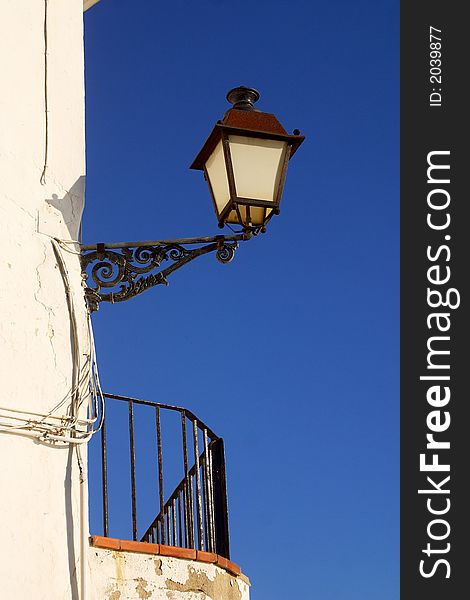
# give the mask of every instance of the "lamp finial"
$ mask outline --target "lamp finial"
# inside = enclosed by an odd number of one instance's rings
[[[233,104],[233,109],[248,111],[258,111],[258,109],[254,107],[254,103],[258,101],[260,97],[259,93],[256,89],[243,86],[238,87],[234,88],[228,92],[226,97],[229,102]]]

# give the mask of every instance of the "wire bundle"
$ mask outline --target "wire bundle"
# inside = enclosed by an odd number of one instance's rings
[[[71,323],[72,351],[72,386],[66,395],[46,414],[0,406],[0,432],[8,432],[36,438],[39,442],[57,444],[80,444],[88,442],[94,434],[101,429],[104,418],[104,398],[99,378],[94,337],[90,313],[87,314],[88,352],[81,355],[76,315],[68,272],[61,250],[65,248],[68,252],[77,253],[65,247],[65,241],[52,239],[53,248],[63,280]]]

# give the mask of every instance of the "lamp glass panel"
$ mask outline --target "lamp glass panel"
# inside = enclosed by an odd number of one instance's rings
[[[230,135],[229,140],[237,197],[274,202],[279,184],[288,142],[243,136]]]
[[[245,225],[262,226],[267,218],[271,215],[272,209],[267,208],[265,217],[265,209],[260,207],[250,207],[250,218],[248,218],[248,214],[245,205],[239,205],[239,209],[242,221],[239,220],[238,213],[234,210],[230,212],[226,219],[226,223]]]
[[[230,194],[225,162],[222,141],[220,141],[208,159],[205,165],[219,215],[230,200]]]

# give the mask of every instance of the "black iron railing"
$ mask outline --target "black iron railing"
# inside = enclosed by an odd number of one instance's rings
[[[136,443],[139,434],[135,422],[135,406],[146,407],[146,425],[150,417],[153,422],[152,431],[155,467],[155,487],[158,491],[156,515],[141,537],[141,541],[209,551],[229,558],[228,506],[227,500],[224,449],[223,440],[219,437],[190,411],[181,407],[117,395],[104,394],[106,404],[104,421],[101,432],[101,452],[103,531],[105,537],[109,537],[109,489],[108,480],[110,473],[108,450],[107,430],[110,426],[107,416],[110,401],[119,401],[127,403],[128,409],[127,415],[129,434],[129,452],[132,534],[133,540],[137,540],[139,528],[137,509],[138,487],[136,473]],[[162,416],[170,412],[179,414],[179,441],[175,439],[175,431],[171,435],[171,461],[164,461],[165,452]],[[167,466],[172,471],[171,476],[175,478],[175,466],[178,462],[182,477],[172,493],[165,498],[165,484],[168,480]],[[151,452],[147,450],[145,461],[152,460]],[[122,463],[116,472],[122,476]],[[175,455],[178,451],[179,460],[175,462]]]

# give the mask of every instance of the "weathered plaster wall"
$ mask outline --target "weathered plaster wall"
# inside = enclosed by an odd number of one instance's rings
[[[249,600],[249,585],[245,576],[235,576],[215,565],[201,562],[170,557],[120,551],[91,547],[90,552],[91,586],[91,600]]]
[[[0,380],[1,384],[0,415],[15,414],[6,410],[47,413],[67,395],[72,385],[71,338],[70,320],[64,285],[49,235],[64,239],[76,239],[83,207],[85,165],[84,154],[84,108],[82,0],[47,0],[47,94],[48,112],[47,167],[41,184],[46,149],[45,71],[45,0],[26,1],[3,0],[0,24],[0,67],[1,79],[0,110]],[[51,446],[0,427],[0,527],[2,542],[0,546],[0,597],[5,598],[47,600],[78,598],[77,576],[80,557],[78,472],[76,454],[72,448]],[[76,309],[81,354],[87,354],[86,318],[78,255],[63,251]]]

